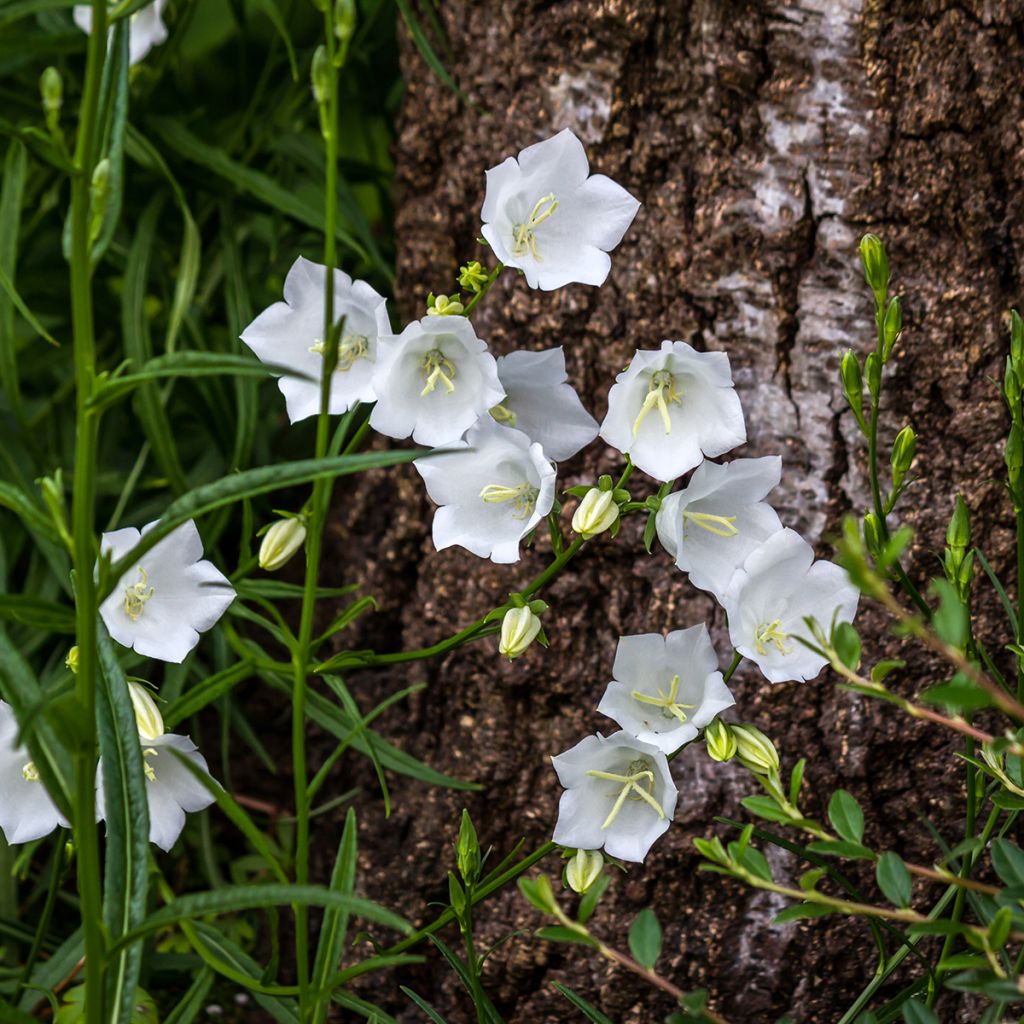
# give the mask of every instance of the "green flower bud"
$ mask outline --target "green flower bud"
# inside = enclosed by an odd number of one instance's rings
[[[864,541],[865,547],[871,555],[877,557],[881,546],[881,538],[878,519],[874,512],[867,512],[864,517]]]
[[[969,510],[961,495],[957,493],[955,501],[954,511],[948,526],[946,536],[947,545],[961,560],[970,542],[971,538],[970,517]]]
[[[890,302],[886,311],[883,323],[883,361],[888,361],[895,343],[902,331],[902,314],[900,301],[898,297],[894,297]]]
[[[55,67],[50,66],[45,69],[40,78],[40,90],[45,120],[48,130],[53,134],[57,134],[59,130],[59,122],[63,101],[63,84],[61,75]]]
[[[596,882],[601,875],[604,864],[604,858],[600,850],[592,850],[578,849],[566,866],[566,882],[573,891],[580,894],[586,893]]]
[[[90,190],[90,225],[89,232],[90,242],[95,241],[99,236],[106,213],[109,196],[111,165],[109,159],[105,158],[96,163],[92,176]]]
[[[895,440],[890,458],[894,491],[899,489],[913,461],[916,451],[916,435],[912,428],[908,425],[901,430]]]
[[[859,360],[853,350],[848,350],[843,356],[841,362],[841,377],[846,398],[859,422],[862,417],[862,407],[863,383]]]
[[[457,864],[460,875],[467,885],[472,885],[478,879],[481,861],[478,838],[476,831],[468,812],[463,809],[458,838],[456,844]]]
[[[259,567],[266,571],[275,571],[283,567],[304,544],[307,532],[305,521],[302,517],[289,517],[274,522],[265,533],[261,545],[258,558]]]
[[[882,363],[877,353],[873,351],[867,357],[865,364],[865,373],[867,380],[869,392],[877,402],[880,392]]]
[[[890,276],[889,263],[885,247],[878,236],[871,234],[866,234],[861,240],[859,248],[861,262],[866,282],[874,294],[879,309],[883,305],[887,292]]]
[[[1011,494],[1016,508],[1024,507],[1024,491],[1022,491],[1022,471],[1024,471],[1024,441],[1019,423],[1014,422],[1011,426],[1004,452],[1004,457],[1008,472]]]
[[[1003,389],[1006,402],[1012,418],[1016,419],[1020,418],[1021,388],[1012,357],[1007,357],[1005,368]]]
[[[449,897],[451,906],[457,917],[461,920],[465,913],[467,904],[465,892],[455,875],[451,872],[448,873],[449,887]]]
[[[604,532],[613,526],[619,518],[620,510],[614,499],[614,491],[602,490],[599,486],[588,491],[575,511],[571,524],[573,530],[585,539],[589,539]]]
[[[64,665],[74,674],[78,674],[79,662],[79,647],[76,645],[71,647],[65,659]]]
[[[1018,370],[1018,374],[1024,373],[1024,323],[1015,308],[1011,313],[1010,348],[1010,358],[1013,364]]]
[[[498,652],[511,660],[524,653],[541,631],[541,621],[528,604],[523,606],[510,608],[503,617]]]
[[[334,11],[334,27],[335,35],[341,45],[342,49],[346,48],[355,31],[357,19],[356,5],[354,0],[336,0]]]
[[[737,746],[736,757],[743,766],[756,774],[767,775],[777,774],[780,766],[778,753],[771,739],[753,725],[744,724],[731,727]]]
[[[475,294],[479,293],[489,276],[487,272],[478,261],[470,261],[465,265],[461,266],[458,279],[460,286],[465,290]]]
[[[320,44],[314,52],[311,68],[311,82],[314,98],[317,104],[322,107],[327,105],[330,93],[332,71],[326,48]]]
[[[452,315],[460,315],[464,313],[464,306],[459,300],[457,295],[449,296],[441,294],[435,297],[432,293],[428,295],[427,315],[437,316]]]
[[[704,736],[707,753],[714,760],[720,762],[727,762],[736,756],[738,748],[737,740],[730,726],[717,717],[705,728]]]

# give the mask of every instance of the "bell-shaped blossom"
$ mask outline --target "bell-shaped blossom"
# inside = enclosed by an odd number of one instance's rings
[[[565,791],[561,796],[553,840],[561,846],[594,850],[603,847],[609,856],[633,862],[643,861],[652,845],[668,828],[675,811],[678,792],[670,773],[667,757],[659,748],[618,731],[607,738],[599,734],[587,737],[565,753],[552,757],[552,764]]]
[[[100,607],[100,615],[112,638],[141,655],[175,663],[181,662],[198,643],[200,633],[210,629],[220,618],[234,599],[235,592],[228,580],[211,562],[202,559],[203,544],[194,521],[189,521],[174,530],[151,549],[118,582]],[[127,528],[103,534],[101,549],[115,561],[130,551],[144,535],[157,526],[156,521],[139,530]]]
[[[628,734],[669,754],[696,738],[700,729],[707,725],[721,712],[735,703],[718,667],[718,661],[705,624],[671,632],[667,636],[648,634],[622,637],[619,641],[613,668],[613,681],[609,683],[597,710],[612,719]]]
[[[810,650],[799,639],[814,641],[804,619],[813,618],[827,633],[834,623],[853,621],[860,594],[842,567],[826,561],[815,562],[812,548],[793,530],[783,529],[770,537],[751,554],[736,572],[723,599],[733,646],[739,653],[753,661],[771,682],[810,680],[826,665],[826,659]]]
[[[163,720],[155,701],[146,689],[137,683],[129,684],[143,756],[150,824],[149,841],[166,852],[171,849],[183,830],[187,813],[199,812],[216,801],[209,789],[190,772],[171,751],[177,751],[207,774],[208,764],[189,737],[165,733]],[[97,810],[105,818],[105,795],[102,783],[102,762],[101,758],[97,789]]]
[[[22,844],[42,838],[59,826],[69,827],[47,791],[27,750],[18,744],[19,727],[10,705],[0,700],[0,800],[0,829],[10,845]]]
[[[370,416],[370,425],[380,433],[396,438],[412,436],[415,442],[432,446],[444,445],[461,437],[477,420],[506,397],[499,381],[494,357],[488,352],[485,342],[478,338],[470,321],[463,316],[428,316],[411,323],[396,337],[389,339],[380,352],[373,380],[377,403]]]
[[[617,247],[641,204],[623,188],[604,175],[590,175],[588,159],[581,141],[567,128],[553,137],[529,147],[486,172],[486,192],[481,214],[483,235],[501,263],[522,270],[530,287],[549,291],[573,282],[601,286],[610,271],[609,251]]]
[[[683,341],[664,341],[659,351],[637,351],[627,369],[618,375],[609,393],[608,411],[599,434],[609,445],[630,456],[634,465],[656,479],[667,481],[677,478],[700,464],[705,456],[712,457],[723,454],[747,440],[741,405],[733,384],[728,356],[721,352],[699,352]]]
[[[657,533],[662,544],[695,586],[713,593],[720,601],[736,570],[763,541],[783,528],[778,515],[763,499],[779,483],[782,463],[778,455],[755,459],[738,459],[723,465],[705,461],[695,470],[686,487],[669,495],[663,501],[656,517]]]
[[[169,36],[162,19],[162,13],[167,0],[152,0],[154,1],[130,16],[129,31],[129,64],[133,65],[143,60],[152,48],[165,42]],[[74,7],[73,16],[76,25],[86,33],[91,35],[93,20],[92,4],[79,4]]]
[[[240,338],[262,361],[295,371],[295,375],[281,376],[277,383],[285,399],[288,418],[293,423],[320,413],[320,388],[326,339],[325,308],[327,269],[300,256],[290,268],[284,284],[284,301],[271,305],[246,327]],[[332,277],[334,296],[333,316],[342,324],[337,363],[332,376],[328,409],[331,414],[342,414],[359,402],[373,402],[375,395],[372,383],[381,338],[392,334],[385,299],[364,281],[356,280],[336,268]]]
[[[440,506],[434,516],[432,531],[434,543],[438,551],[456,544],[497,563],[516,562],[520,557],[519,543],[553,507],[555,487],[555,472],[540,446],[520,431],[499,426],[487,416],[466,434],[466,438],[445,446],[414,462],[433,501]]]
[[[559,347],[538,352],[518,350],[497,359],[497,370],[499,379],[507,397],[491,410],[491,415],[500,423],[522,430],[533,441],[540,443],[548,457],[557,462],[570,458],[594,439],[598,431],[598,423],[585,409],[576,392],[568,382],[563,349]]]

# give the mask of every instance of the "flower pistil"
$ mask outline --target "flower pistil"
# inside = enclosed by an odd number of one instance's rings
[[[663,716],[667,718],[674,717],[681,723],[685,723],[687,719],[686,710],[694,708],[698,705],[681,703],[677,699],[680,686],[680,677],[677,673],[673,678],[667,695],[659,686],[657,696],[646,694],[634,689],[631,694],[634,699],[641,703],[661,708]]]
[[[427,352],[419,364],[426,384],[420,394],[422,398],[433,392],[437,386],[438,380],[443,383],[448,394],[454,393],[455,389],[453,381],[456,375],[456,369],[454,363],[445,356],[437,347]]]
[[[538,252],[534,229],[550,217],[558,207],[558,201],[552,192],[537,201],[527,221],[516,224],[513,228],[514,245],[511,252],[518,258],[524,256],[529,252],[533,259],[539,262],[541,258]]]
[[[528,519],[533,512],[539,495],[539,489],[526,482],[514,487],[498,484],[489,484],[482,489],[479,496],[484,501],[490,504],[511,502],[513,510],[513,519]]]
[[[759,655],[765,655],[767,651],[766,644],[773,644],[781,655],[785,655],[791,653],[793,647],[785,645],[785,641],[789,639],[789,634],[781,630],[781,620],[777,619],[769,623],[759,625],[755,631],[755,649]]]
[[[653,795],[655,776],[649,761],[643,757],[629,763],[626,775],[593,769],[588,771],[587,775],[596,778],[618,783],[622,787],[608,816],[600,828],[607,829],[615,821],[625,803],[629,798],[642,800],[654,809],[662,820],[667,817],[663,809]]]
[[[725,537],[734,537],[740,532],[734,524],[737,516],[723,516],[709,513],[693,512],[685,509],[682,514],[685,523],[689,521],[715,535]]]
[[[148,585],[148,575],[145,569],[139,565],[138,569],[140,580],[125,589],[124,606],[125,612],[131,621],[135,622],[139,620],[143,613],[145,604],[153,597],[154,588]]]
[[[669,403],[680,405],[682,392],[677,389],[675,376],[669,371],[662,369],[654,372],[651,376],[648,392],[633,425],[633,438],[637,437],[641,424],[652,409],[657,408],[666,434],[671,433],[671,421],[668,407]]]

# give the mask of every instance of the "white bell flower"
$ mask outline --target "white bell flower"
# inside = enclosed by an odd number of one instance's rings
[[[501,263],[522,270],[530,287],[550,291],[574,282],[601,286],[611,269],[608,253],[618,245],[641,204],[619,185],[604,175],[590,175],[588,159],[581,141],[567,128],[553,137],[529,147],[486,172],[486,192],[481,214],[483,235]]]
[[[557,462],[570,458],[597,437],[598,423],[584,408],[577,393],[568,382],[563,348],[558,347],[538,352],[518,350],[497,359],[497,370],[499,379],[507,397],[491,410],[491,415],[500,423],[522,430],[533,441],[540,443],[548,457]]]
[[[462,316],[428,316],[411,323],[396,337],[390,338],[380,351],[373,381],[377,402],[370,416],[370,425],[380,433],[396,438],[412,437],[418,443],[433,446],[444,445],[461,437],[477,420],[506,397],[498,378],[495,359],[487,350],[486,342],[478,338],[470,321]]]
[[[613,667],[613,680],[609,684],[596,710],[613,720],[628,734],[669,754],[696,738],[700,730],[735,702],[718,668],[718,661],[705,624],[667,634],[644,634],[620,638]]]
[[[414,462],[432,500],[440,506],[435,513],[432,530],[434,543],[438,551],[456,544],[497,563],[511,563],[520,559],[519,543],[552,509],[555,491],[555,470],[539,446],[520,431],[499,426],[487,416],[468,432],[465,439],[449,444]]]
[[[0,700],[0,817],[0,829],[10,845],[22,844],[42,838],[59,826],[69,827],[69,823],[60,813],[41,780],[26,748],[18,745],[19,728],[11,706]]]
[[[733,384],[728,356],[722,352],[698,352],[685,342],[665,340],[659,351],[637,351],[627,369],[618,375],[609,393],[608,410],[599,434],[610,445],[630,457],[636,467],[664,482],[678,477],[700,464],[703,458],[721,455],[747,440],[741,405]]]
[[[220,618],[234,599],[236,593],[228,580],[210,561],[202,560],[203,544],[194,521],[189,521],[174,530],[140,559],[138,564],[121,578],[100,607],[100,615],[112,638],[141,655],[175,663],[181,662],[198,643],[200,633],[210,629]],[[155,521],[140,530],[128,527],[102,535],[101,549],[115,561],[130,551],[156,525]]]
[[[693,584],[714,594],[720,602],[736,570],[763,541],[783,528],[778,515],[763,499],[780,482],[782,461],[777,455],[754,459],[738,459],[723,465],[705,461],[695,470],[686,487],[667,496],[662,502],[656,518],[658,537],[679,568],[688,573]]]
[[[240,337],[261,361],[292,369],[305,376],[281,376],[277,385],[285,398],[289,421],[293,423],[318,414],[320,409],[320,383],[327,332],[324,319],[327,269],[300,256],[290,268],[284,284],[284,301],[271,305],[246,327]],[[336,268],[333,273],[334,304],[333,311],[336,322],[343,320],[336,367],[332,376],[328,409],[332,415],[344,413],[357,403],[374,401],[372,381],[381,337],[392,334],[385,299],[364,281],[356,280]]]
[[[129,29],[129,64],[133,65],[143,60],[152,48],[165,42],[169,36],[161,16],[167,0],[153,0],[153,2],[130,16]],[[88,4],[79,4],[74,7],[73,18],[76,25],[87,34],[91,34],[93,21],[92,5]]]
[[[665,754],[656,747],[638,740],[621,731],[607,737],[598,734],[587,737],[565,753],[552,757],[552,764],[565,791],[560,798],[558,817],[552,840],[563,847],[590,849],[603,848],[609,856],[632,862],[642,862],[652,845],[668,828],[674,813],[678,794]]]
[[[791,680],[803,681],[814,678],[826,664],[826,659],[808,649],[797,638],[813,641],[804,619],[811,616],[827,632],[834,623],[853,621],[860,594],[842,567],[826,561],[814,561],[813,550],[794,530],[783,529],[770,537],[751,554],[736,572],[722,602],[727,613],[731,641],[738,652],[756,663],[763,674],[773,683]]]
[[[204,772],[208,772],[208,764],[189,737],[165,733],[162,717],[154,700],[145,688],[136,683],[129,683],[130,694],[134,708],[143,756],[150,825],[149,841],[166,852],[171,849],[183,830],[187,813],[201,811],[215,802],[214,796],[170,751],[177,750]],[[105,796],[102,781],[102,762],[101,758],[97,789],[97,811],[105,818]]]

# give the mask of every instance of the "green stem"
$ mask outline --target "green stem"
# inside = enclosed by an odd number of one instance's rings
[[[75,682],[77,709],[82,732],[74,752],[73,824],[85,959],[85,1024],[101,1024],[104,1015],[103,964],[105,955],[99,841],[95,810],[96,747],[95,694],[97,687],[97,590],[94,575],[96,552],[94,529],[98,422],[88,405],[95,383],[95,345],[91,286],[90,217],[90,186],[96,158],[98,105],[107,41],[107,0],[92,0],[92,19],[71,186],[70,286],[76,397],[76,426],[72,507],[72,527],[74,546],[76,639],[79,650],[79,666]]]
[[[723,681],[728,684],[741,662],[743,657],[738,650],[734,650],[732,660],[730,664],[723,675]]]
[[[468,318],[475,307],[484,296],[485,296],[499,276],[504,267],[500,261],[490,274],[478,293],[465,305],[463,315]]]
[[[1017,579],[1017,642],[1021,643],[1021,637],[1024,637],[1024,508],[1016,510]],[[1017,676],[1017,699],[1024,702],[1024,660],[1018,657],[1017,662],[1018,669]]]

